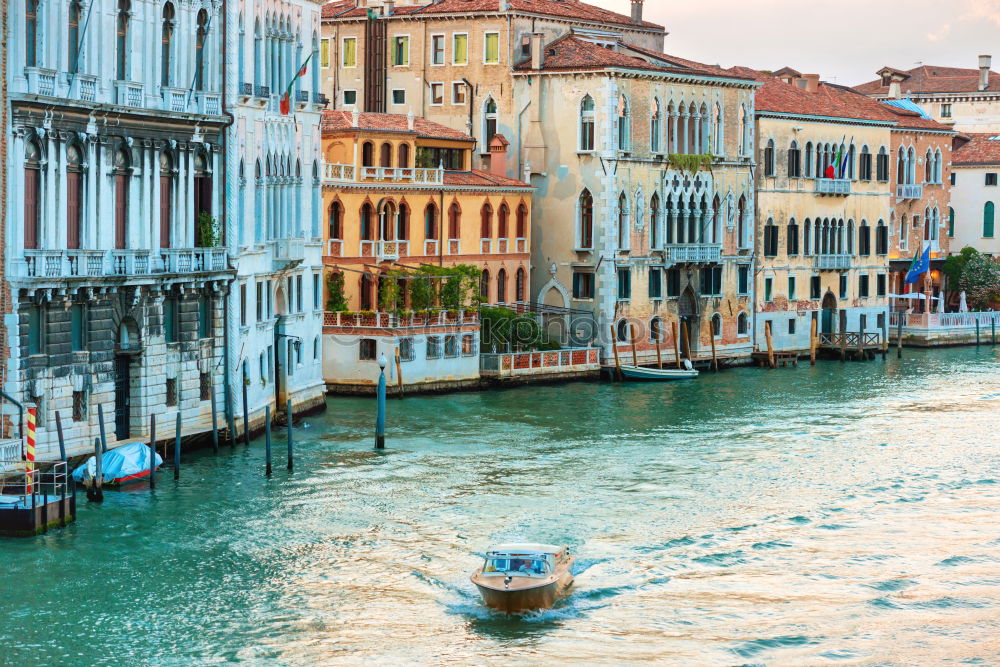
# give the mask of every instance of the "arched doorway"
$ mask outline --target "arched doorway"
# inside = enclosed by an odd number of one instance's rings
[[[117,337],[115,352],[115,436],[120,441],[130,438],[131,413],[132,363],[133,357],[139,354],[141,347],[138,334],[138,326],[132,318],[126,318],[120,324]]]
[[[682,326],[679,326],[681,356],[692,360],[698,348],[698,342],[700,330],[698,322],[697,301],[692,290],[689,285],[681,295],[678,302],[678,316]]]
[[[832,292],[828,291],[824,296],[821,306],[822,308],[821,331],[824,334],[833,334],[834,318],[837,307],[837,301]]]

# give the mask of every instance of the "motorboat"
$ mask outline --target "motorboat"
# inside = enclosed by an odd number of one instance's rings
[[[150,472],[150,448],[142,442],[132,442],[103,453],[102,460],[102,485],[115,486],[148,479]],[[89,486],[97,475],[96,457],[92,455],[72,473],[75,481]],[[153,466],[154,470],[164,462],[158,453],[153,452]]]
[[[654,368],[624,365],[620,367],[621,372],[624,378],[631,380],[654,381],[664,381],[688,379],[692,379],[698,377],[699,373],[693,366],[689,360],[685,359],[683,368]]]
[[[571,570],[575,557],[570,554],[568,547],[534,543],[499,544],[487,552],[484,563],[470,578],[477,587],[486,606],[508,614],[550,608],[561,598],[568,594],[574,580]]]

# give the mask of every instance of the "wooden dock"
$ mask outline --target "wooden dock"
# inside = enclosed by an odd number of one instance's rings
[[[876,355],[887,351],[887,342],[880,333],[873,333],[846,332],[847,333],[825,333],[819,334],[819,349],[825,358],[837,358],[843,360],[855,360],[862,361],[874,359]]]
[[[800,355],[799,351],[773,351],[774,367],[797,366]],[[754,364],[760,367],[768,367],[770,363],[770,359],[772,355],[765,351],[754,351],[751,356]]]

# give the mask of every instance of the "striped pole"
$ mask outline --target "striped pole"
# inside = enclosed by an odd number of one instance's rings
[[[26,475],[25,494],[30,495],[33,491],[33,479],[35,456],[36,434],[36,407],[29,407],[27,411],[27,417],[26,458]]]

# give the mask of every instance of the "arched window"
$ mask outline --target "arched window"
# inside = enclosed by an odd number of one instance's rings
[[[38,144],[34,139],[30,139],[25,142],[23,194],[24,198],[24,249],[35,249],[39,248],[40,204],[42,200],[40,189],[41,181],[41,152]]]
[[[126,148],[121,148],[115,153],[114,164],[114,196],[115,230],[115,249],[126,249],[128,238],[128,200],[130,160]]]
[[[526,273],[524,268],[519,267],[516,272],[515,277],[515,301],[522,303],[525,301],[525,293]]]
[[[943,176],[942,163],[942,154],[940,149],[935,150],[934,163],[934,183],[939,184],[943,183],[942,174]]]
[[[455,240],[460,238],[461,210],[457,202],[456,203],[452,203],[449,209],[449,225],[448,236],[449,240]]]
[[[989,201],[984,204],[983,232],[982,236],[985,238],[993,238],[995,229],[995,207],[993,201]]]
[[[365,273],[360,276],[359,283],[360,311],[369,311],[373,310],[374,304],[374,297],[373,293],[374,281],[371,273]]]
[[[173,189],[173,162],[169,153],[165,151],[160,153],[159,160],[160,202],[159,200],[160,248],[169,248],[171,244]]]
[[[650,248],[655,249],[661,247],[662,241],[661,233],[660,206],[660,202],[658,194],[654,193],[650,201]]]
[[[580,108],[580,115],[579,150],[584,151],[591,151],[595,150],[595,104],[593,98],[588,94],[583,98]]]
[[[173,35],[175,10],[171,1],[164,4],[162,15],[161,38],[161,86],[166,87],[171,86],[172,80],[172,39]]]
[[[73,74],[78,73],[78,58],[80,50],[80,33],[82,10],[80,0],[70,0],[68,11],[68,29],[67,33],[68,37],[68,73]]]
[[[876,177],[879,182],[889,182],[889,155],[884,145],[879,150],[876,167]]]
[[[617,222],[617,246],[619,250],[625,250],[629,249],[630,234],[629,219],[629,208],[626,196],[623,192],[618,199]]]
[[[749,318],[746,312],[740,312],[738,316],[737,325],[737,336],[745,336],[749,335]]]
[[[498,229],[497,236],[501,239],[507,239],[509,236],[508,222],[509,218],[509,209],[506,203],[501,203],[498,213]]]
[[[880,255],[884,255],[888,254],[888,229],[883,220],[879,220],[876,227],[876,254]]]
[[[719,103],[715,103],[715,109],[714,126],[715,154],[720,156],[725,154],[724,145],[724,124],[721,107]]]
[[[197,25],[195,47],[195,89],[200,91],[205,89],[205,76],[206,66],[205,41],[207,36],[208,24],[208,15],[206,9],[200,9],[197,15]]]
[[[516,238],[521,239],[527,239],[527,234],[528,210],[526,205],[522,202],[518,206],[516,213]]]
[[[660,102],[658,98],[654,97],[651,104],[650,146],[651,152],[659,154],[660,150],[662,127],[662,114]]]
[[[907,178],[906,183],[911,184],[915,184],[916,174],[916,155],[915,148],[911,146],[907,153]]]
[[[858,250],[859,256],[869,256],[871,253],[871,249],[870,245],[871,241],[870,236],[870,228],[866,220],[862,220],[859,229]]]
[[[872,168],[871,155],[868,146],[866,145],[861,148],[859,171],[859,179],[862,181],[870,181],[872,177]]]
[[[738,202],[737,213],[737,222],[738,246],[742,248],[747,247],[749,241],[746,226],[746,218],[745,214],[746,204],[746,198],[742,194]]]
[[[497,276],[497,303],[507,303],[507,274],[505,269],[499,269]]]
[[[437,221],[438,215],[436,205],[432,202],[425,207],[424,223],[425,221],[424,232],[425,238],[429,240],[436,240],[439,238]]]
[[[410,168],[410,153],[409,144],[404,142],[399,145],[397,151],[397,167],[402,168]]]
[[[763,154],[764,175],[771,177],[775,176],[775,158],[774,160],[775,145],[773,140],[769,139],[764,149]]]
[[[663,335],[662,318],[655,316],[650,320],[649,329],[649,341],[654,343],[659,342],[663,342]]]
[[[259,86],[263,85],[264,68],[263,67],[263,40],[259,18],[255,19],[254,34],[254,82],[255,86]]]
[[[712,333],[714,338],[718,339],[722,337],[722,317],[720,313],[716,313],[712,315],[711,321]]]
[[[481,275],[479,288],[481,301],[485,303],[489,303],[490,273],[488,269],[483,269]]]
[[[343,239],[343,205],[338,201],[333,201],[328,208],[328,233],[330,239],[339,240]]]
[[[928,184],[934,183],[934,159],[932,151],[928,148],[925,155],[924,168],[924,182]]]
[[[747,110],[745,105],[741,104],[739,111],[739,138],[740,142],[739,155],[742,156],[746,155],[748,142],[748,125]]]
[[[628,99],[623,95],[619,96],[617,111],[617,149],[620,151],[628,151],[630,148],[631,130],[630,123],[630,112]]]
[[[802,245],[803,245],[803,255],[808,256],[812,254],[812,237],[811,239],[812,225],[811,220],[807,218],[804,222]]]
[[[812,142],[807,142],[805,149],[805,157],[804,174],[806,178],[813,178],[813,162],[814,158],[813,153],[813,146]]]
[[[39,0],[26,0],[25,21],[25,65],[28,67],[37,67],[39,63],[38,56],[39,51],[38,38],[38,24]],[[6,47],[6,35],[5,37],[5,49]]]
[[[787,164],[788,178],[797,178],[801,176],[801,151],[799,150],[797,142],[793,140],[790,145],[788,153]]]
[[[394,240],[395,236],[396,216],[396,207],[392,201],[388,201],[383,204],[380,212],[379,225],[379,240]]]
[[[405,241],[409,239],[409,225],[410,211],[409,206],[405,203],[401,202],[396,215],[396,236],[397,240]]]
[[[949,207],[948,220],[948,229],[947,233],[948,237],[953,238],[954,236],[955,214],[953,207]]]
[[[484,118],[483,145],[487,146],[492,138],[497,134],[498,128],[498,114],[497,105],[494,99],[490,95],[486,100],[483,107],[484,111],[483,120]]]
[[[581,248],[585,249],[589,249],[593,248],[593,198],[589,190],[584,189],[579,198],[579,243]]]
[[[66,147],[67,172],[66,177],[67,234],[66,239],[68,249],[79,249],[81,245],[82,217],[84,205],[82,199],[84,191],[83,184],[83,148],[78,144],[74,143]]]
[[[374,143],[367,141],[362,144],[362,166],[369,167],[374,167]]]
[[[241,11],[238,18],[238,40],[237,44],[238,66],[238,76],[237,80],[241,88],[247,80],[245,68],[245,23],[243,11]]]
[[[855,249],[855,245],[854,241],[855,235],[855,226],[853,220],[849,220],[847,228],[847,255],[854,255]]]
[[[488,203],[484,203],[481,209],[481,239],[488,239],[492,237],[492,223],[493,211],[492,206]]]
[[[778,253],[778,229],[772,218],[768,218],[764,227],[763,248],[765,257],[775,257]]]
[[[374,227],[373,223],[374,211],[372,206],[369,202],[365,202],[360,211],[360,232],[361,240],[368,241],[374,240]]]
[[[799,254],[799,227],[794,218],[789,221],[787,232],[786,251],[789,256],[794,256]]]
[[[616,325],[616,336],[618,342],[628,342],[630,339],[630,328],[629,322],[625,319],[620,319]]]
[[[128,80],[128,53],[130,49],[129,40],[129,32],[130,0],[118,0],[117,22],[116,33],[116,78],[121,81]]]
[[[380,154],[380,166],[387,168],[392,166],[392,147],[390,143],[386,142],[381,145]]]

